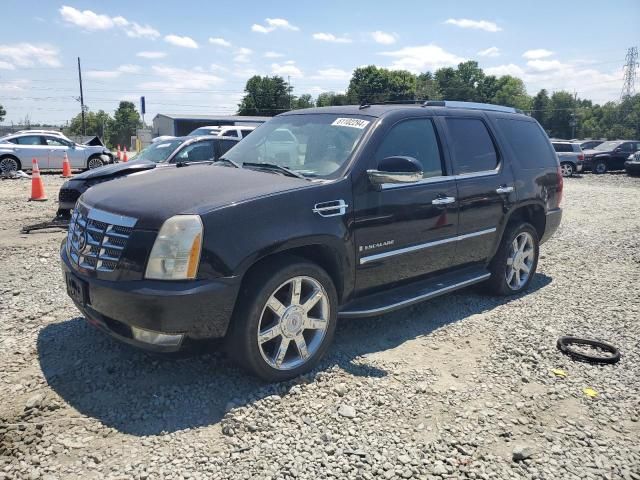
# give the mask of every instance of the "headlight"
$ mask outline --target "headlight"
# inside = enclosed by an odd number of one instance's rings
[[[149,279],[174,280],[192,279],[196,277],[200,258],[203,232],[203,227],[200,217],[196,215],[177,215],[166,220],[162,226],[153,246],[147,265],[145,277]]]

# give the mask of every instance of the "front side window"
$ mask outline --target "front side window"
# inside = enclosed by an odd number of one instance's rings
[[[495,170],[498,163],[498,156],[494,144],[486,126],[482,120],[466,118],[447,118],[446,121],[450,137],[454,160],[456,165],[458,174],[465,174]]]
[[[214,158],[214,142],[211,140],[193,143],[185,147],[174,157],[173,162],[199,162],[213,160]]]
[[[440,151],[433,122],[429,119],[412,119],[403,121],[393,126],[384,138],[375,155],[375,161],[379,163],[382,159],[393,156],[405,156],[415,158],[422,166],[423,178],[442,176],[443,172]]]
[[[70,147],[69,142],[68,142],[64,140],[53,137],[44,137],[45,141],[48,146],[59,146]]]
[[[21,137],[17,137],[17,143],[20,145],[43,145],[42,138],[39,136],[25,136]]]
[[[630,143],[623,143],[620,147],[622,152],[629,153],[633,152],[634,150],[634,144],[629,142]]]
[[[373,118],[362,115],[316,114],[293,114],[273,118],[255,130],[224,156],[238,164],[249,163],[271,163],[291,170],[307,177],[326,177],[335,173],[347,162],[358,143],[373,122]]]
[[[136,161],[145,161],[157,163],[162,163],[167,161],[170,156],[184,141],[184,139],[170,139],[166,141],[160,141],[152,144],[143,149],[135,158]]]
[[[219,145],[220,156],[222,156],[225,154],[233,147],[239,142],[232,140],[223,139],[223,140],[218,141]]]

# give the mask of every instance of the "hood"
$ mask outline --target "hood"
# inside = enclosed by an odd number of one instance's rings
[[[614,151],[610,150],[604,150],[586,149],[588,150],[583,150],[584,155],[592,156],[600,154],[610,154]]]
[[[213,165],[190,165],[185,167],[173,168],[159,168],[149,174],[126,177],[116,182],[108,182],[92,187],[81,197],[81,201],[91,207],[95,207],[114,213],[133,217],[139,219],[135,227],[158,230],[163,222],[170,217],[177,214],[203,214],[214,209],[257,198],[262,196],[295,189],[308,187],[313,184],[306,180],[271,173]]]
[[[138,161],[132,160],[132,161],[103,166],[98,168],[86,171],[73,177],[74,180],[86,180],[102,178],[113,176],[113,177],[120,176],[144,170],[148,170],[156,168],[157,164],[142,160]]]

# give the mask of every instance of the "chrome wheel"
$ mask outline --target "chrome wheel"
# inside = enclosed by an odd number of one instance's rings
[[[506,282],[510,289],[516,291],[521,289],[528,281],[535,259],[535,249],[533,237],[529,232],[523,232],[515,237],[511,245],[509,256],[507,257]]]
[[[0,160],[0,172],[3,174],[7,174],[11,172],[16,172],[18,169],[18,163],[15,159],[10,157],[7,157]]]
[[[330,308],[328,295],[321,283],[312,277],[298,276],[285,281],[272,293],[262,311],[258,325],[257,342],[262,358],[275,370],[291,370],[303,365],[318,351],[326,334],[329,323]]]
[[[562,176],[567,177],[569,177],[573,175],[573,173],[574,169],[572,164],[568,163],[562,163],[561,166],[561,170]]]
[[[595,166],[595,173],[600,174],[602,174],[606,172],[607,168],[606,164],[603,162],[597,162]]]
[[[95,157],[88,160],[88,167],[89,169],[93,169],[98,168],[104,165],[104,162],[99,157]]]

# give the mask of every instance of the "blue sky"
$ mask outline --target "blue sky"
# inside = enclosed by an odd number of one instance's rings
[[[488,73],[517,75],[524,80],[531,94],[544,87],[551,91],[565,89],[599,102],[618,99],[621,87],[622,69],[627,47],[639,44],[640,4],[637,0],[597,1],[552,2],[476,1],[441,2],[396,0],[392,2],[352,1],[207,2],[41,1],[30,5],[23,1],[3,0],[2,13],[3,34],[0,43],[0,103],[9,111],[4,123],[18,122],[29,115],[31,122],[63,123],[79,112],[76,57],[82,57],[85,102],[91,110],[114,111],[119,99],[138,100],[141,94],[147,97],[147,122],[157,113],[233,114],[247,79],[254,74],[290,76],[296,94],[346,90],[352,69],[370,64],[421,72],[475,58]]]

